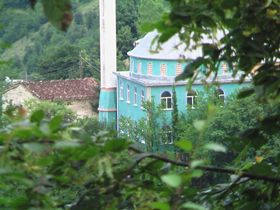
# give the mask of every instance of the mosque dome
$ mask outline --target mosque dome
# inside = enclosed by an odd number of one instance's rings
[[[135,41],[135,48],[127,53],[130,58],[130,71],[133,76],[142,75],[168,77],[174,77],[181,73],[185,66],[188,61],[193,60],[201,56],[202,56],[202,48],[199,46],[194,49],[195,43],[191,41],[190,46],[187,47],[186,44],[181,41],[178,34],[173,35],[171,38],[164,43],[158,45],[157,40],[160,34],[157,30],[147,33],[142,39]],[[214,41],[204,36],[202,42],[203,43],[214,43]],[[222,33],[217,33],[217,39],[222,38]]]

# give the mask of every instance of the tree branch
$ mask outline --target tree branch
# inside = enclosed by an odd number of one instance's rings
[[[199,166],[195,168],[198,169],[205,171],[227,174],[237,175],[241,178],[249,178],[253,180],[258,180],[270,182],[275,183],[280,183],[280,177],[273,177],[261,175],[254,174],[242,171],[238,169],[234,169],[222,168],[211,166]],[[141,152],[142,156],[138,158],[136,162],[138,163],[147,158],[151,158],[162,161],[168,163],[178,166],[185,167],[190,167],[190,164],[186,162],[176,161],[159,155],[152,153],[145,153],[139,149],[134,146],[130,146],[129,149],[130,150],[134,152],[140,154]]]

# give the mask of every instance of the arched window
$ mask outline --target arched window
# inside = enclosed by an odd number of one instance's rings
[[[219,103],[224,104],[225,99],[225,95],[223,90],[219,88],[219,89],[216,90],[216,95],[219,100]]]
[[[127,85],[127,103],[130,103],[130,87],[131,86]]]
[[[197,104],[197,93],[193,90],[189,90],[187,93],[187,108],[189,108],[194,109]]]
[[[137,105],[137,88],[135,86],[134,91],[134,105],[138,106]]]
[[[144,90],[141,90],[141,108],[143,108],[144,100],[145,102],[145,97]]]
[[[161,105],[164,110],[168,110],[172,109],[172,96],[170,92],[168,91],[164,91],[161,95]]]
[[[123,86],[123,82],[121,80],[120,83],[120,99],[123,100],[124,96]]]

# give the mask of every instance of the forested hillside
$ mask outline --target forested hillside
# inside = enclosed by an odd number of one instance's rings
[[[67,32],[62,32],[56,29],[48,23],[42,11],[41,4],[37,4],[34,10],[31,9],[28,0],[0,0],[0,56],[1,60],[9,61],[5,66],[1,66],[0,80],[2,81],[6,75],[13,79],[43,80],[46,79],[61,79],[78,78],[88,76],[92,76],[99,80],[99,15],[98,0],[73,0],[72,4],[74,15],[74,19],[70,27]],[[117,22],[118,70],[123,70],[127,69],[126,62],[127,57],[126,52],[132,49],[134,41],[140,37],[140,25],[151,20],[157,20],[167,7],[163,0],[156,0],[152,1],[144,0],[121,0],[117,2]]]

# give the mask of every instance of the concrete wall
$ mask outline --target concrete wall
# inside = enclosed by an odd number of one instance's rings
[[[146,101],[147,99],[147,88],[143,86],[138,84],[122,78],[118,78],[118,99],[117,97],[118,103],[118,119],[122,116],[126,117],[130,117],[134,120],[138,120],[146,116],[146,112],[144,110],[141,106],[141,92],[144,91],[144,97]],[[129,93],[130,102],[128,102],[127,95],[127,85],[129,85],[130,89],[130,95]],[[137,90],[137,100],[135,104],[134,102],[134,91],[135,87]],[[121,89],[121,83],[123,87],[123,97],[122,99],[120,93]]]
[[[32,99],[38,99],[28,91],[24,86],[20,85],[14,88],[9,90],[3,94],[3,108],[5,109],[6,107],[9,103],[10,102],[16,106],[23,105],[25,101]]]
[[[97,113],[93,112],[92,106],[90,102],[91,101],[73,101],[66,104],[66,107],[73,111],[75,113],[76,113],[79,118],[90,117],[97,117]]]
[[[37,98],[28,91],[24,86],[20,85],[16,87],[7,91],[7,92],[3,94],[3,108],[4,110],[9,103],[10,100],[15,106],[23,105],[25,101],[32,100],[30,99],[40,100]],[[77,116],[81,118],[86,117],[96,117],[98,113],[93,112],[93,110],[90,101],[71,101],[73,102],[68,102],[64,105],[78,115]]]

